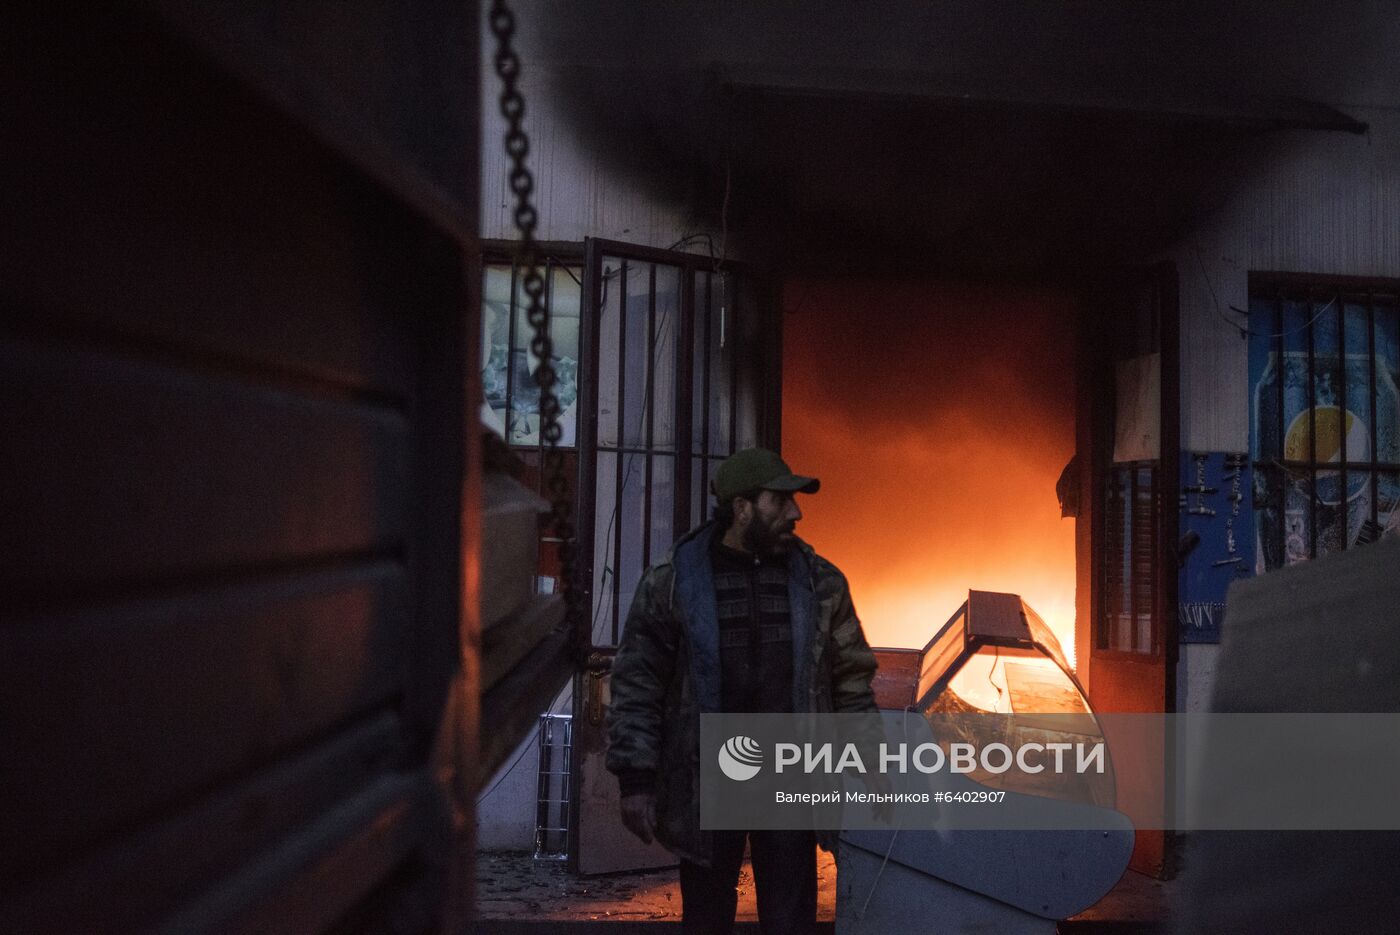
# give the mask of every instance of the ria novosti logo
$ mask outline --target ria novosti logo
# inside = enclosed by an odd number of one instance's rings
[[[1015,748],[1005,743],[993,742],[980,749],[973,743],[959,742],[949,743],[947,753],[937,742],[920,743],[911,749],[908,743],[891,744],[880,742],[873,769],[880,773],[907,773],[912,770],[926,775],[946,771],[965,775],[979,770],[995,775],[1014,770],[1027,774],[1038,774],[1048,769],[1055,773],[1104,773],[1106,766],[1105,744],[1099,741],[1091,744],[1063,742],[1018,744]],[[803,744],[780,742],[775,745],[774,772],[799,771],[808,774],[840,775],[849,772],[865,775],[870,771],[865,760],[873,751],[862,752],[854,742],[845,744],[838,755],[833,743]],[[761,744],[746,735],[735,735],[724,743],[718,752],[718,762],[724,775],[735,781],[748,781],[760,771],[764,759]],[[1072,764],[1067,755],[1072,751],[1076,754]]]
[[[745,781],[754,777],[760,770],[763,759],[761,748],[757,741],[749,737],[740,735],[731,738],[719,749],[718,762],[723,773],[732,780]]]

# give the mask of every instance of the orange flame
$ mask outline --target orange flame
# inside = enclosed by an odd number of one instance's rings
[[[1017,592],[1046,620],[1074,662],[1074,521],[1061,518],[1054,485],[1074,449],[1073,308],[1068,298],[1059,294],[915,282],[894,283],[858,279],[789,282],[784,292],[783,454],[795,471],[821,477],[821,492],[798,500],[805,514],[797,532],[845,572],[868,638],[876,645],[921,647],[966,598],[968,589]]]

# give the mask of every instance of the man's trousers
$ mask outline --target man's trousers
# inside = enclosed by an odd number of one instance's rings
[[[807,830],[772,830],[764,831],[716,831],[710,868],[682,860],[680,867],[684,935],[731,935],[735,918],[738,879],[743,860],[745,841],[748,837],[762,935],[810,935],[816,924],[816,849],[814,832]]]

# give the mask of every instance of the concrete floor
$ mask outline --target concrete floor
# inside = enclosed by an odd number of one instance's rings
[[[603,932],[613,935],[663,931],[680,924],[681,902],[676,869],[577,878],[567,873],[562,862],[535,862],[529,854],[486,851],[478,855],[477,930],[478,935],[574,935],[585,932]],[[1131,872],[1097,905],[1061,924],[1064,933],[1153,933],[1165,931],[1173,885]],[[818,850],[818,917],[824,931],[831,931],[835,905],[836,865],[829,854]],[[757,931],[757,917],[752,873],[746,860],[740,876],[736,932]]]
[[[528,854],[504,853],[483,853],[478,856],[478,919],[497,924],[495,928],[483,925],[481,932],[500,932],[500,922],[528,919],[544,922],[680,922],[681,900],[676,868],[662,870],[579,878],[566,873],[562,862],[535,862]],[[831,854],[818,850],[818,919],[829,923],[834,918],[836,870]],[[755,893],[750,865],[746,858],[740,874],[736,920],[740,923],[757,923]],[[542,932],[553,930],[549,927],[540,927]]]

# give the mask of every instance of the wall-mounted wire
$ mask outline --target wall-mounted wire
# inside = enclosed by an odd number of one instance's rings
[[[988,681],[997,692],[997,701],[994,707],[994,713],[999,713],[1004,691],[1002,687],[997,685],[993,678],[997,664],[1000,660],[999,651],[999,644],[994,647],[994,658],[988,673]],[[1004,666],[1003,671],[1005,678]]]
[[[555,268],[562,268],[571,279],[581,288],[582,284],[580,277],[575,275],[569,264],[565,261],[553,255],[546,254],[546,259],[551,261]]]
[[[1317,310],[1310,319],[1296,328],[1275,333],[1254,331],[1227,317],[1221,307],[1216,291],[1205,267],[1199,245],[1192,244],[1202,276],[1210,293],[1215,312],[1224,321],[1233,328],[1239,331],[1242,341],[1250,336],[1277,339],[1303,332],[1313,325],[1339,297],[1335,295]],[[1250,312],[1230,306],[1231,310],[1239,314],[1248,316]]]
[[[475,799],[478,804],[486,799],[504,782],[520,763],[533,744],[538,748],[538,733],[534,740],[528,739],[522,742],[521,748],[509,766],[500,773],[489,789],[479,794]],[[548,717],[554,714],[555,707],[567,694],[571,693],[572,681],[549,705],[542,717]]]
[[[666,248],[667,251],[672,251],[702,239],[707,242],[707,252],[712,261],[716,256],[713,238],[711,234],[707,232],[701,232],[684,236]]]

